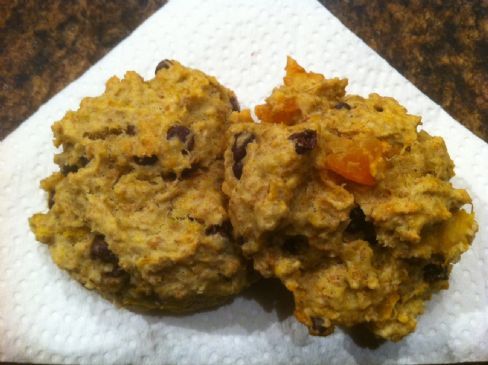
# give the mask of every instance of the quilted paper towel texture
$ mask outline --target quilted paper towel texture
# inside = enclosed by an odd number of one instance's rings
[[[172,0],[80,78],[57,95],[0,144],[0,361],[97,364],[295,364],[414,363],[488,360],[488,241],[488,176],[485,172],[488,159],[488,146],[451,118],[349,31],[324,8],[313,0],[208,1],[192,0]],[[348,91],[364,95],[374,92],[395,97],[413,113],[422,115],[425,130],[444,137],[456,166],[455,185],[468,188],[472,196],[480,229],[472,247],[453,270],[450,289],[435,296],[420,319],[417,331],[398,344],[386,343],[376,350],[361,348],[340,330],[326,338],[309,337],[303,326],[274,308],[262,305],[251,296],[240,296],[230,304],[211,311],[180,317],[155,317],[139,315],[114,307],[94,293],[87,291],[52,264],[46,247],[36,242],[28,227],[27,219],[33,213],[46,208],[46,200],[38,181],[54,170],[51,124],[62,117],[67,110],[77,108],[82,97],[98,95],[104,91],[104,83],[113,73],[122,76],[126,70],[135,70],[147,78],[152,77],[156,65],[161,59],[172,58],[216,76],[222,83],[235,91],[244,107],[250,107],[262,101],[281,80],[286,55],[291,55],[307,68],[326,75],[350,78]]]

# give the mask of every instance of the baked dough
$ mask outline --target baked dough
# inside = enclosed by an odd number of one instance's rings
[[[364,324],[380,338],[397,341],[415,329],[417,316],[424,310],[424,303],[435,291],[448,288],[448,278],[452,265],[469,246],[477,229],[474,215],[460,208],[472,201],[466,191],[454,188],[448,180],[454,175],[453,165],[442,139],[418,130],[420,118],[409,114],[395,99],[372,94],[367,98],[345,94],[346,79],[326,79],[322,75],[306,71],[293,60],[288,58],[284,85],[275,89],[265,103],[254,108],[261,124],[253,123],[249,109],[232,115],[233,124],[228,132],[223,191],[229,198],[229,213],[236,237],[242,245],[244,254],[253,260],[255,269],[266,277],[278,277],[294,295],[296,318],[306,325],[312,335],[329,335],[336,325],[349,326]]]
[[[221,304],[239,292],[248,284],[249,272],[238,245],[232,240],[232,228],[225,208],[226,200],[222,193],[224,138],[231,112],[239,108],[235,95],[212,78],[199,71],[187,68],[175,61],[165,60],[158,65],[155,78],[145,82],[136,72],[127,72],[124,79],[113,77],[108,81],[103,96],[84,98],[78,111],[67,113],[64,118],[53,125],[54,145],[63,149],[54,159],[61,169],[40,183],[49,195],[49,212],[34,215],[29,221],[38,241],[48,244],[54,262],[86,287],[125,307],[141,311],[188,312]]]

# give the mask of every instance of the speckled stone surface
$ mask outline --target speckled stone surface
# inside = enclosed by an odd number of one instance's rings
[[[336,16],[407,78],[439,104],[455,118],[487,142],[488,140],[488,1],[482,0],[460,1],[456,0],[319,0]]]
[[[125,1],[109,0],[86,0],[76,1],[54,0],[1,0],[0,5],[0,139],[2,139],[53,95],[79,76],[157,9],[167,0],[129,0]]]
[[[402,364],[486,360],[488,356],[488,240],[488,175],[484,172],[488,155],[488,145],[455,121],[337,21],[323,6],[312,0],[251,1],[247,0],[172,0],[74,83],[70,84],[0,143],[0,267],[0,361],[14,361],[74,364],[209,364],[274,364]],[[265,307],[257,296],[239,296],[231,304],[209,311],[186,316],[145,316],[118,309],[92,292],[87,291],[54,265],[45,247],[36,242],[27,225],[27,219],[33,213],[46,208],[46,199],[37,182],[54,169],[50,125],[68,110],[77,108],[82,97],[102,94],[104,82],[113,74],[120,76],[128,69],[135,70],[146,78],[151,78],[160,59],[173,58],[218,77],[220,82],[237,93],[242,108],[260,103],[282,79],[287,54],[292,55],[308,69],[327,75],[349,77],[348,92],[364,95],[372,91],[395,97],[412,113],[422,115],[425,130],[445,138],[450,153],[456,164],[456,186],[469,188],[481,229],[472,247],[454,267],[450,289],[435,296],[419,321],[417,331],[399,343],[386,343],[373,351],[357,346],[352,338],[340,330],[328,338],[313,337],[288,313],[280,312],[277,302]]]

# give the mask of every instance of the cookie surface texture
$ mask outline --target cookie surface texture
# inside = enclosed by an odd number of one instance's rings
[[[452,162],[442,139],[417,130],[420,123],[420,117],[411,115],[394,99],[373,94],[366,98],[345,93],[346,79],[327,79],[320,74],[307,72],[290,58],[283,86],[275,88],[265,104],[256,107],[255,112],[261,123],[253,123],[249,110],[232,114],[224,162],[226,169],[223,190],[229,198],[229,215],[245,255],[253,260],[255,269],[266,277],[278,277],[293,294],[295,301],[295,316],[315,335],[329,335],[336,325],[347,326],[364,325],[380,338],[396,341],[415,330],[417,317],[423,312],[425,303],[435,291],[448,288],[448,279],[452,266],[469,247],[477,228],[474,215],[460,208],[472,201],[466,191],[454,188],[448,180],[454,175]]]
[[[115,303],[139,311],[187,312],[221,304],[242,290],[248,283],[248,271],[237,244],[231,239],[232,230],[225,207],[225,197],[222,193],[224,138],[231,112],[238,107],[234,94],[211,77],[199,71],[187,68],[175,61],[164,61],[159,66],[154,78],[146,82],[135,72],[127,72],[124,79],[113,77],[107,83],[105,92],[102,96],[85,98],[77,111],[68,113],[52,126],[55,146],[63,149],[54,159],[61,169],[40,183],[49,196],[49,212],[34,215],[29,221],[38,241],[48,244],[54,262],[86,287],[97,291]]]

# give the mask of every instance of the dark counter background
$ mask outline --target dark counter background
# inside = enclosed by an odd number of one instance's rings
[[[452,116],[486,141],[488,141],[488,0],[391,0],[319,0],[347,26],[425,93],[442,106]],[[0,140],[5,137],[52,96],[80,75],[161,6],[165,4],[167,0],[78,0],[0,0]]]
[[[33,113],[45,102],[69,83],[77,78],[160,7],[165,4],[165,0],[0,0],[0,139],[2,139]]]

